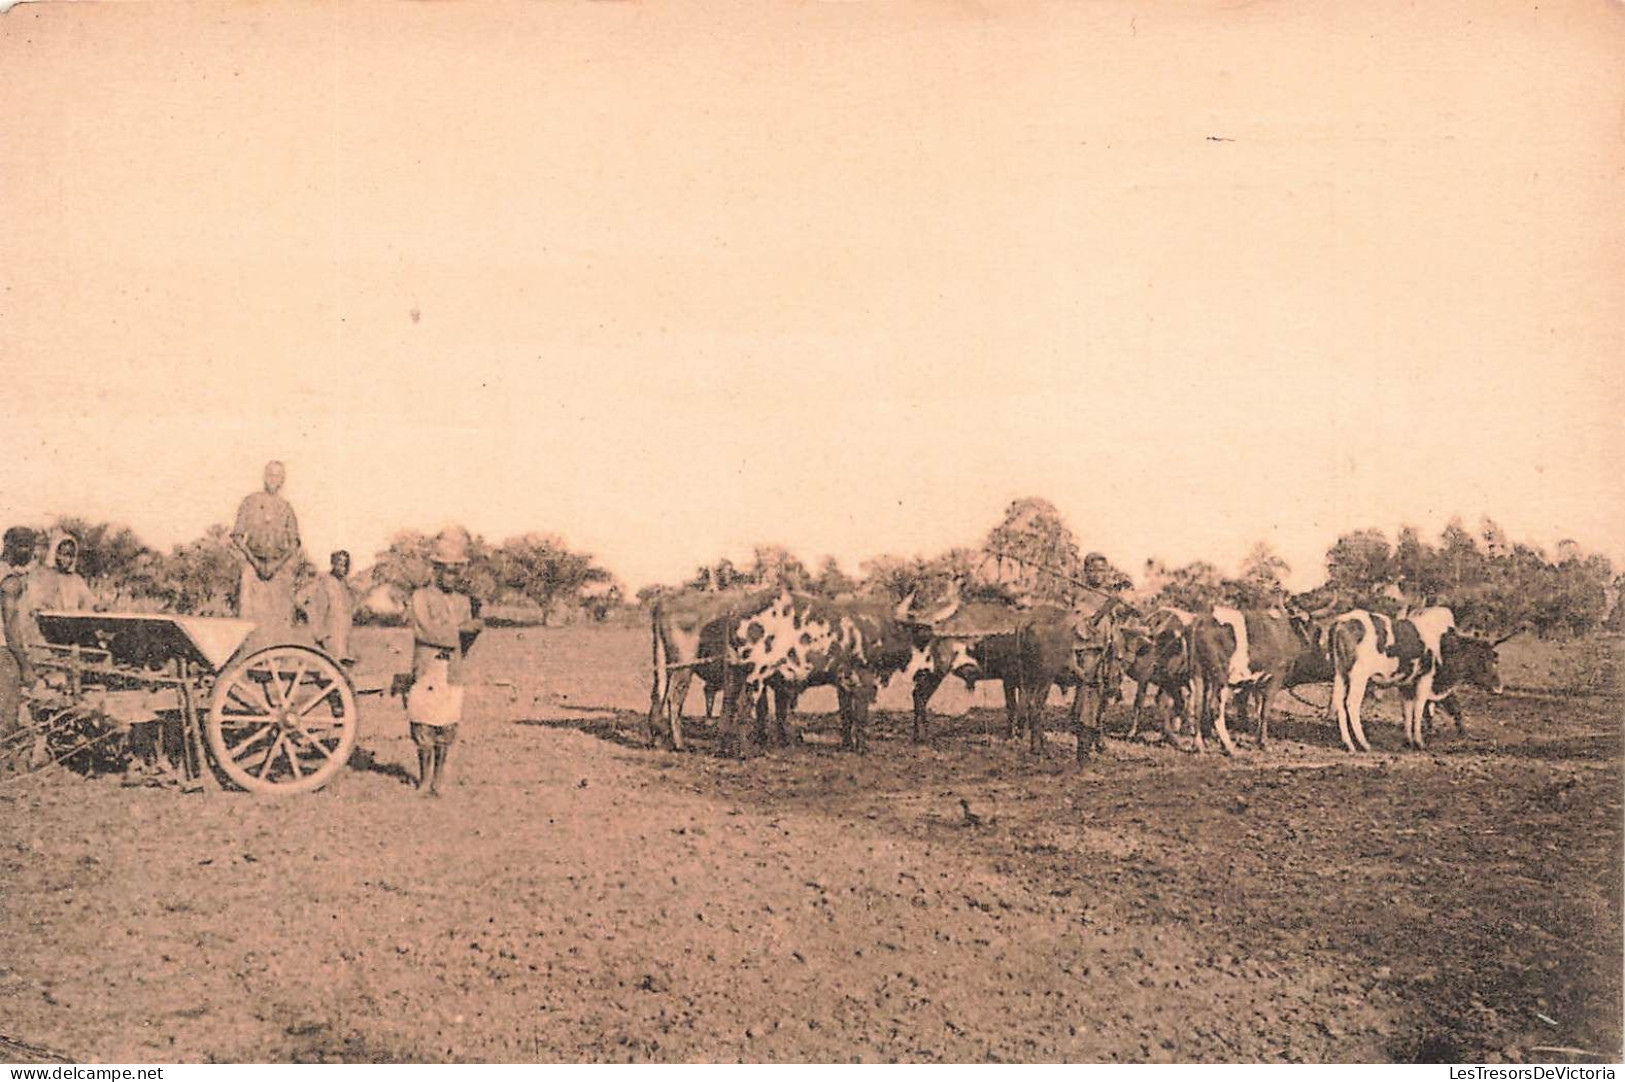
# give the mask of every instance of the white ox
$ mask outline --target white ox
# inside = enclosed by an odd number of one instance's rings
[[[1501,689],[1496,648],[1505,638],[1492,642],[1459,634],[1452,609],[1433,606],[1398,620],[1362,609],[1340,615],[1331,626],[1330,645],[1334,674],[1332,703],[1345,749],[1371,751],[1361,723],[1361,707],[1368,684],[1399,689],[1406,745],[1420,749],[1424,746],[1423,722],[1429,705],[1446,699],[1463,684],[1473,684],[1498,695]]]

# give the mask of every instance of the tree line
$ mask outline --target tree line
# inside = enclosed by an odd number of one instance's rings
[[[1450,604],[1463,626],[1500,633],[1524,626],[1543,636],[1573,636],[1601,629],[1625,630],[1625,575],[1617,576],[1608,558],[1566,539],[1550,554],[1537,545],[1513,540],[1499,524],[1485,517],[1474,532],[1453,519],[1433,541],[1406,525],[1391,537],[1379,527],[1344,532],[1325,552],[1323,583],[1294,599],[1284,584],[1292,569],[1268,543],[1255,544],[1232,574],[1205,560],[1174,566],[1149,558],[1135,578],[1113,567],[1109,574],[1137,605],[1198,609],[1220,603],[1243,607],[1278,606],[1292,599],[1310,609],[1332,604],[1391,612],[1432,604]],[[782,545],[759,545],[743,566],[725,558],[700,567],[677,587],[647,586],[629,600],[611,572],[555,534],[529,533],[495,542],[474,536],[466,578],[471,595],[517,622],[556,623],[579,619],[602,620],[633,603],[643,606],[667,590],[721,590],[745,587],[783,587],[827,596],[866,595],[898,600],[934,581],[952,578],[964,585],[965,598],[1024,603],[1070,603],[1083,576],[1083,547],[1059,511],[1045,498],[1015,499],[978,548],[952,548],[933,556],[876,555],[849,573],[832,557],[810,566]],[[80,571],[113,608],[164,610],[199,615],[227,615],[233,611],[240,567],[226,525],[212,526],[203,536],[161,552],[148,546],[128,527],[67,516],[55,524],[81,539]],[[405,529],[350,578],[364,619],[391,620],[413,588],[428,581],[431,535]],[[301,574],[318,573],[306,559]]]
[[[226,616],[234,613],[241,565],[225,524],[212,525],[201,537],[176,545],[165,553],[146,544],[130,527],[71,516],[59,519],[52,528],[72,533],[81,542],[78,569],[109,610],[166,611],[189,615]],[[572,550],[563,539],[551,534],[530,533],[493,543],[474,535],[466,574],[469,592],[485,605],[507,610],[513,620],[534,623],[564,622],[580,618],[602,620],[625,603],[623,586],[588,553]],[[394,622],[414,588],[429,582],[432,535],[404,529],[368,565],[351,555],[358,568],[348,582],[361,604],[357,615],[360,622]],[[320,572],[307,556],[302,556],[298,576],[304,581]]]
[[[1110,574],[1135,604],[1198,610],[1220,603],[1246,609],[1296,604],[1312,610],[1326,606],[1361,607],[1392,614],[1433,604],[1451,605],[1461,626],[1500,633],[1524,626],[1544,637],[1578,635],[1601,629],[1625,631],[1625,575],[1617,576],[1608,558],[1565,539],[1550,556],[1536,544],[1513,541],[1499,524],[1486,517],[1472,533],[1456,518],[1431,542],[1410,526],[1399,527],[1392,541],[1381,528],[1360,529],[1341,534],[1325,553],[1323,583],[1296,596],[1284,585],[1293,568],[1266,542],[1256,543],[1231,575],[1207,560],[1172,567],[1155,557],[1144,562],[1138,581],[1114,567]],[[851,576],[832,558],[810,567],[782,546],[759,546],[745,567],[725,559],[698,568],[679,588],[701,590],[779,586],[829,596],[852,595],[900,599],[936,580],[951,578],[968,585],[966,599],[1068,604],[1078,596],[1084,558],[1080,542],[1052,502],[1030,496],[1013,502],[977,548],[953,548],[931,557],[884,555],[867,560]],[[639,591],[636,600],[645,605],[670,587],[651,586]]]

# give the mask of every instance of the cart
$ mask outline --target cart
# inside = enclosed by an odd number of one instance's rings
[[[44,691],[31,697],[32,726],[20,734],[22,742],[69,744],[73,755],[123,731],[107,718],[119,694],[145,693],[146,701],[171,703],[178,714],[183,775],[189,788],[200,788],[206,780],[217,780],[209,765],[239,788],[256,793],[309,792],[324,786],[349,760],[358,732],[357,694],[382,692],[382,685],[359,692],[350,672],[313,644],[288,642],[253,650],[245,646],[256,625],[244,620],[149,613],[74,613],[43,611],[36,615],[44,645],[30,649],[30,659],[44,679]]]

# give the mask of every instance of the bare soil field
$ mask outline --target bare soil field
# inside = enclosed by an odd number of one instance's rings
[[[1516,640],[1503,649],[1507,694],[1467,699],[1470,733],[1441,729],[1428,753],[1402,753],[1392,700],[1379,700],[1372,755],[1348,756],[1317,711],[1282,696],[1280,738],[1231,760],[1116,738],[1108,756],[1075,769],[1058,702],[1046,760],[1002,740],[998,688],[943,687],[928,745],[910,744],[904,681],[883,694],[871,753],[862,759],[833,748],[833,699],[807,695],[799,715],[808,743],[739,761],[715,759],[703,722],[685,754],[643,747],[649,641],[637,629],[494,630],[473,653],[474,692],[444,799],[422,799],[409,784],[416,762],[397,703],[368,698],[355,766],[321,793],[266,800],[228,791],[189,795],[55,772],[0,787],[0,1059],[55,1055],[79,1061],[774,1060],[1232,1061],[1568,1060],[1621,1054],[1622,757],[1617,638],[1553,646]],[[397,665],[403,634],[370,630],[362,639],[372,667]]]

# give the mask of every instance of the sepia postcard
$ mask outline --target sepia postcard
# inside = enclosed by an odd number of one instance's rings
[[[471,0],[467,3],[271,0],[34,1],[0,12],[0,530],[0,1063],[38,1065],[666,1063],[1535,1064],[1611,1079],[1625,1040],[1625,782],[1620,665],[1625,632],[1625,7],[1616,0],[1233,0]]]

